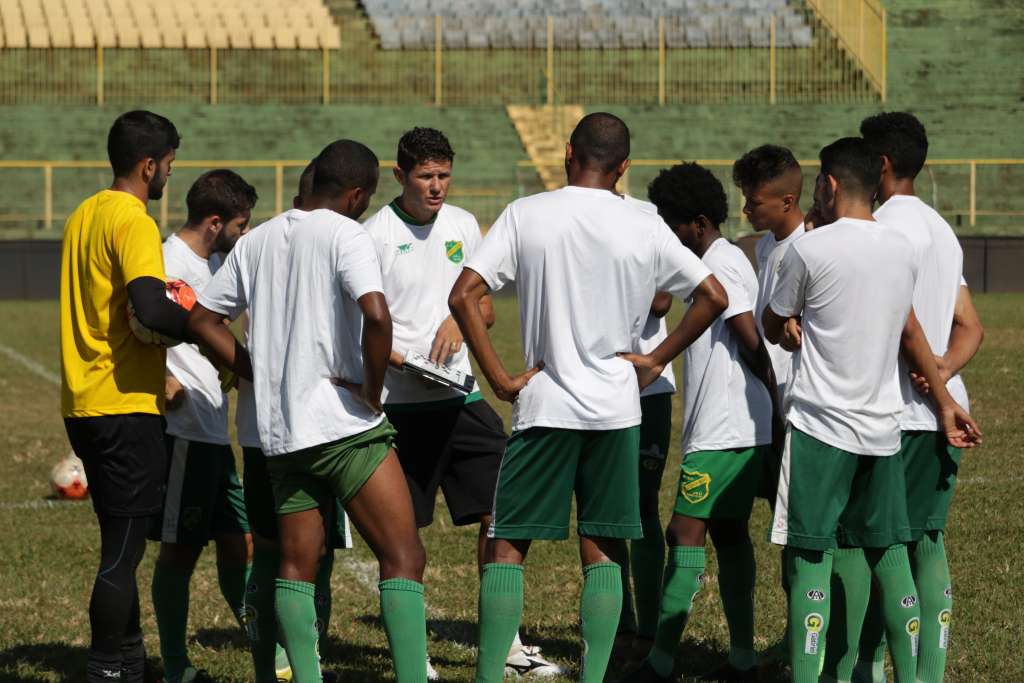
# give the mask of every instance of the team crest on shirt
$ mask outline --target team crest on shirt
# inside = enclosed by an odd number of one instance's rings
[[[397,254],[400,255],[411,253],[412,249],[412,243],[407,243],[403,244],[399,244],[397,247]]]
[[[463,249],[463,242],[459,241],[446,241],[445,246],[447,258],[453,263],[458,264],[462,262],[464,258]]]
[[[709,474],[693,470],[693,471],[683,468],[683,480],[680,486],[680,493],[687,502],[694,504],[702,502],[709,496],[710,490],[711,478]]]

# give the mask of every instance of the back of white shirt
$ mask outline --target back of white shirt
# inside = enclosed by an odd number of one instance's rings
[[[704,264],[680,243],[662,221],[609,191],[571,186],[517,200],[507,207],[491,228],[476,255],[467,264],[495,291],[514,280],[517,284],[525,362],[529,368],[543,361],[545,366],[520,393],[513,410],[513,429],[519,431],[536,426],[589,430],[609,430],[640,424],[639,390],[632,365],[615,354],[636,348],[656,291],[666,291],[683,300],[711,273]]]
[[[802,224],[783,240],[778,241],[770,231],[757,242],[755,252],[758,269],[758,293],[754,316],[760,335],[764,335],[762,320],[763,312],[768,305],[775,286],[776,276],[782,260],[790,246],[805,233],[805,228]],[[778,387],[779,399],[783,402],[792,373],[793,354],[780,346],[765,339],[764,341],[771,360]]]
[[[393,321],[393,349],[404,355],[417,350],[428,356],[438,328],[450,314],[447,301],[451,289],[462,270],[463,262],[472,256],[482,239],[477,221],[471,213],[445,203],[432,223],[420,226],[406,220],[390,205],[382,208],[364,223],[364,227],[373,239],[381,265],[384,290]],[[405,404],[431,402],[463,397],[460,392],[389,366],[386,377],[384,399],[385,404]],[[468,374],[472,372],[467,350],[465,344],[448,365]]]
[[[802,315],[802,343],[795,359],[794,374],[789,391],[788,420],[799,429],[832,446],[862,455],[893,455],[900,447],[899,417],[903,402],[896,374],[901,335],[912,306],[917,267],[912,246],[902,235],[882,223],[845,218],[814,230],[795,241],[783,258],[770,304],[774,312],[783,317]]]
[[[229,444],[228,425],[228,400],[221,387],[217,369],[193,344],[182,343],[167,350],[167,369],[183,387],[185,399],[178,408],[166,410],[167,434],[188,440],[216,444]],[[172,233],[163,244],[165,270],[168,280],[180,279],[186,282],[198,294],[203,290],[221,264],[222,256],[214,253],[208,260],[196,254],[187,243]]]
[[[368,292],[383,292],[378,261],[372,240],[360,224],[325,209],[307,212],[295,209],[274,218],[240,239],[210,284],[199,294],[199,302],[210,310],[235,318],[249,308],[248,348],[252,358],[257,421],[261,444],[266,456],[276,456],[327,443],[368,430],[383,420],[345,389],[334,385],[331,378],[341,378],[357,383],[362,381],[361,331],[362,317],[356,300]]]
[[[918,276],[914,293],[914,310],[934,354],[942,356],[947,350],[957,299],[962,281],[963,259],[962,249],[952,229],[940,215],[916,196],[894,195],[875,212],[876,219],[904,235],[913,245],[918,264]],[[914,389],[909,377],[909,368],[901,354],[899,372],[904,409],[900,419],[901,430],[938,431],[938,423],[932,404]],[[965,409],[969,409],[968,396],[962,379],[958,373],[947,382],[947,389],[955,400]]]
[[[730,305],[697,340],[684,351],[683,390],[684,402],[683,453],[737,449],[770,443],[772,435],[772,402],[768,390],[740,357],[739,343],[726,323],[731,317],[752,312],[758,290],[757,280],[752,267],[743,251],[723,238],[718,238],[701,258],[726,290]]]

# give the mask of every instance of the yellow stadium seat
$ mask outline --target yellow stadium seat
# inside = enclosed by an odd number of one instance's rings
[[[267,27],[263,25],[258,25],[251,28],[252,46],[258,49],[272,49],[274,46],[274,33]]]
[[[204,48],[209,46],[204,28],[200,25],[194,24],[185,29],[184,41],[186,48]]]
[[[321,47],[327,49],[338,49],[342,46],[338,27],[331,21],[324,25],[320,32],[321,43]]]
[[[72,43],[75,48],[86,48],[94,46],[97,40],[96,36],[93,31],[91,24],[79,21],[75,21],[72,25]]]
[[[5,47],[10,48],[24,48],[28,46],[28,39],[26,30],[23,25],[11,23],[5,23],[4,27],[5,43]]]
[[[300,49],[318,49],[320,46],[318,32],[310,26],[301,26],[296,30],[297,44]]]

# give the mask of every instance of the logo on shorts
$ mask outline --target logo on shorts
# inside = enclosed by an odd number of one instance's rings
[[[825,597],[825,592],[817,589],[813,589],[806,592],[806,597],[810,600],[817,602],[824,601]]]
[[[403,255],[411,253],[412,249],[412,243],[406,243],[404,244],[399,244],[397,247],[397,255]]]
[[[460,241],[446,241],[445,244],[446,254],[449,260],[454,263],[457,264],[462,262],[464,257],[463,250],[463,243]]]
[[[701,502],[708,498],[710,491],[711,478],[709,474],[696,471],[687,470],[683,468],[683,480],[680,486],[680,494],[689,504],[696,504]]]
[[[917,605],[917,597],[914,595],[908,595],[903,598],[900,603],[903,608],[911,608]]]
[[[823,628],[824,621],[822,615],[817,613],[811,613],[806,616],[804,623],[806,631],[804,653],[810,655],[817,655],[819,650],[820,640],[820,635]]]
[[[197,528],[201,522],[203,513],[202,508],[195,506],[191,507],[188,507],[183,510],[181,516],[181,521],[182,527],[186,530],[193,530]]]

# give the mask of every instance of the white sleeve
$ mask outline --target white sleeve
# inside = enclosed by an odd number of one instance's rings
[[[340,279],[343,290],[355,300],[370,292],[383,292],[382,275],[375,242],[361,225],[353,224],[346,230],[339,231],[334,241],[336,271]]]
[[[491,290],[497,291],[510,282],[516,280],[518,256],[516,246],[515,220],[513,214],[513,205],[509,204],[497,219],[481,242],[475,254],[472,255],[465,267],[478,273]]]
[[[681,300],[687,299],[696,287],[712,273],[708,267],[691,251],[682,245],[671,229],[658,230],[659,241],[657,248],[655,269],[656,291],[666,291]]]
[[[795,246],[788,249],[780,264],[769,304],[774,313],[783,317],[788,317],[800,314],[804,306],[807,272],[806,265]]]
[[[721,316],[724,321],[741,314],[753,311],[753,303],[750,299],[747,289],[744,284],[742,275],[734,264],[728,263],[721,267],[712,269],[712,271],[727,293],[728,299],[728,306]],[[740,258],[747,258],[741,254]]]
[[[243,268],[243,261],[246,248],[246,242],[243,238],[238,241],[224,262],[207,285],[197,295],[197,301],[206,308],[234,320],[248,307],[244,283]]]
[[[472,258],[479,248],[482,242],[483,238],[479,224],[475,217],[470,214],[467,218],[465,229],[465,238],[464,251],[467,259]]]

